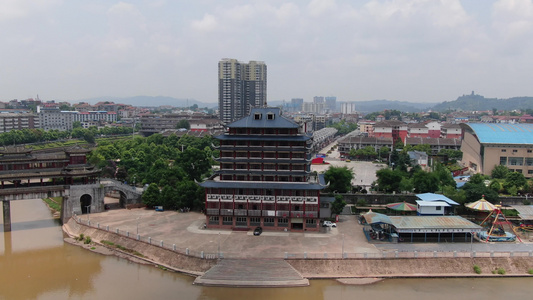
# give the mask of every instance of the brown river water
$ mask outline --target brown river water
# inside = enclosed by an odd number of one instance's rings
[[[286,288],[227,288],[194,286],[192,277],[161,270],[156,267],[136,264],[113,256],[103,256],[63,242],[63,234],[59,223],[52,216],[45,204],[40,200],[24,200],[11,202],[12,233],[0,232],[0,299],[177,299],[277,299],[305,300],[324,299],[392,299],[396,300],[429,299],[433,300],[490,299],[504,299],[511,297],[518,299],[530,299],[533,289],[533,278],[455,279],[404,279],[386,280],[372,285],[358,286],[343,285],[333,280],[311,280],[310,287]]]

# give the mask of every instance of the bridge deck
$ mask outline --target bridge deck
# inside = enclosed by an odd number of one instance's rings
[[[220,286],[275,287],[308,286],[310,282],[301,276],[294,268],[285,261],[280,259],[221,259],[216,265],[206,272],[203,276],[197,277],[194,283],[199,285]]]

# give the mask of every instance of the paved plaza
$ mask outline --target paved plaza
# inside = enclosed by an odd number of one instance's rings
[[[254,236],[252,231],[237,231],[213,229],[204,229],[205,215],[195,212],[184,213],[172,211],[157,212],[150,209],[139,208],[130,210],[124,209],[112,210],[105,212],[79,216],[84,223],[90,220],[91,225],[103,228],[109,227],[110,231],[114,231],[118,228],[122,232],[129,232],[133,238],[137,233],[145,239],[149,237],[155,244],[163,240],[165,245],[174,244],[180,249],[188,249],[193,252],[216,253],[221,252],[225,258],[284,258],[286,253],[302,256],[304,252],[311,256],[323,257],[323,253],[335,254],[339,256],[342,251],[349,253],[375,253],[379,252],[374,245],[368,243],[362,231],[362,227],[352,215],[341,216],[336,228],[321,227],[319,232],[271,232],[266,230],[259,236]]]

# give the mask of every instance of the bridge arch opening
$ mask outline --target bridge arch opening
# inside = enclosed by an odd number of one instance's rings
[[[88,194],[85,194],[80,197],[80,202],[82,214],[85,214],[90,213],[90,207],[92,204],[92,196]]]
[[[128,201],[127,200],[127,195],[123,192],[119,190],[113,190],[105,194],[104,202],[106,210],[107,209],[112,209],[125,208]]]

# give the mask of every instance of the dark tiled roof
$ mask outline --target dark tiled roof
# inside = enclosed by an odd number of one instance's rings
[[[392,145],[393,143],[393,139],[391,138],[379,138],[375,137],[355,136],[348,136],[338,141],[339,144],[346,144],[344,143],[353,144],[373,144]]]
[[[461,146],[461,141],[460,139],[450,138],[434,138],[412,137],[407,137],[405,143],[409,145],[416,145],[423,144],[449,146]]]
[[[281,109],[276,107],[269,107],[265,108],[252,108],[249,116],[243,118],[230,124],[226,127],[233,128],[299,128],[299,125],[295,122],[286,118],[281,115]],[[268,116],[269,114],[273,114],[274,118],[269,120]],[[260,114],[262,116],[258,119],[255,119],[256,114]]]
[[[376,127],[384,127],[401,126],[407,126],[407,123],[403,122],[404,121],[390,120],[385,120],[387,121],[378,122],[373,126]]]
[[[220,140],[235,140],[237,141],[242,140],[246,141],[250,140],[273,141],[307,141],[312,137],[302,135],[294,136],[269,135],[230,135],[224,134],[226,135],[221,135],[214,137]]]
[[[205,188],[229,188],[270,189],[295,190],[321,190],[327,187],[316,183],[303,183],[281,182],[272,182],[242,181],[218,181],[208,180],[204,182],[198,184]]]

